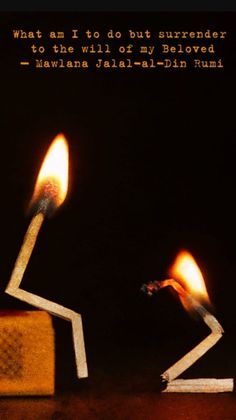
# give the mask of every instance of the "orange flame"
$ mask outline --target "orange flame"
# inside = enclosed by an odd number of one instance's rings
[[[63,134],[58,134],[50,146],[45,157],[38,175],[32,200],[33,202],[41,198],[41,194],[46,194],[53,200],[56,207],[60,206],[63,202],[65,200],[68,188],[68,166],[69,156],[68,145],[66,139]]]
[[[177,255],[176,259],[173,265],[169,271],[169,275],[176,280],[192,295],[198,300],[203,300],[209,302],[209,298],[205,284],[204,279],[200,270],[196,262],[190,253],[184,250]]]

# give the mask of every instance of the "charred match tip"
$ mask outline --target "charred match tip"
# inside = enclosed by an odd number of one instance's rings
[[[56,210],[56,206],[52,199],[49,198],[51,197],[44,196],[39,199],[30,207],[30,211],[29,212],[31,216],[41,213],[46,217],[51,217],[55,211]]]
[[[41,187],[39,192],[34,196],[30,205],[30,213],[32,214],[43,213],[44,215],[45,216],[50,217],[55,211],[58,206],[57,200],[59,187],[57,182],[53,180],[47,180]]]
[[[161,287],[159,282],[157,281],[152,281],[154,282],[150,282],[147,284],[143,284],[140,290],[144,293],[148,295],[148,296],[152,296],[155,293],[159,291]]]
[[[56,210],[56,206],[53,200],[49,197],[46,196],[40,199],[35,207],[36,213],[40,213],[41,212],[47,217],[51,217],[55,211]]]
[[[161,382],[163,386],[167,386],[168,382],[169,382],[169,378],[168,373],[166,373],[168,374],[164,373],[160,375]]]

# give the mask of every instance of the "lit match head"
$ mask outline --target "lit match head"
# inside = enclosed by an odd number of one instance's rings
[[[180,283],[187,292],[198,301],[210,302],[203,276],[196,262],[190,253],[183,249],[177,256],[174,263],[170,269],[168,274],[179,283]],[[188,306],[185,300],[181,299],[185,307]]]
[[[38,175],[31,203],[31,205],[36,212],[42,212],[45,214],[49,214],[62,204],[66,197],[68,186],[68,167],[69,155],[67,142],[63,134],[58,134],[50,146],[45,157]]]

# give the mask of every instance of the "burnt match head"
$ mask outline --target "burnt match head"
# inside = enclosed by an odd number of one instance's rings
[[[161,287],[158,281],[152,281],[154,282],[150,282],[147,284],[143,284],[140,290],[149,296],[151,296],[155,293],[159,291]]]
[[[30,205],[31,210],[35,213],[41,212],[49,216],[55,211],[55,209],[61,205],[65,199],[67,193],[68,185],[68,144],[63,134],[59,134],[54,140],[49,148],[40,170],[37,180],[33,196]]]

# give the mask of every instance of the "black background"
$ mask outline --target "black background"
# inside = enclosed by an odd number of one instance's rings
[[[166,289],[151,299],[140,293],[140,285],[152,280],[165,278],[169,267],[179,250],[186,248],[193,254],[203,272],[213,306],[213,311],[227,332],[221,342],[184,376],[235,376],[236,366],[232,358],[235,351],[235,301],[236,285],[235,239],[236,235],[235,206],[235,144],[236,140],[235,117],[235,14],[229,14],[101,14],[2,14],[1,73],[1,262],[0,267],[1,289],[1,304],[3,308],[30,308],[3,294],[29,222],[25,216],[27,207],[43,157],[50,143],[58,132],[63,132],[68,139],[70,150],[70,186],[67,200],[52,219],[45,222],[22,284],[23,288],[74,310],[82,314],[89,370],[92,378],[95,370],[101,369],[119,375],[128,368],[143,381],[160,373],[207,334],[207,328],[186,314],[177,298]],[[17,25],[36,29],[69,28],[74,25],[125,28],[134,25],[153,28],[198,29],[212,27],[217,30],[227,30],[229,36],[223,51],[225,70],[120,71],[38,70],[18,68],[16,58],[20,56],[19,44],[12,42],[9,35],[11,29]],[[70,325],[56,318],[58,383],[69,386],[73,383],[74,369]],[[69,375],[60,375],[62,363]]]
[[[67,2],[51,0],[49,1],[43,0],[32,2],[28,0],[22,0],[20,3],[16,0],[11,0],[7,2],[2,2],[1,7],[1,11],[88,11],[157,11],[235,11],[235,3],[231,0],[221,1],[223,0],[195,0],[190,3],[188,0],[160,0],[156,1],[152,0],[146,0],[145,3],[132,0],[127,0],[129,1],[122,0],[111,2],[107,0],[98,1],[96,0],[67,0]]]

